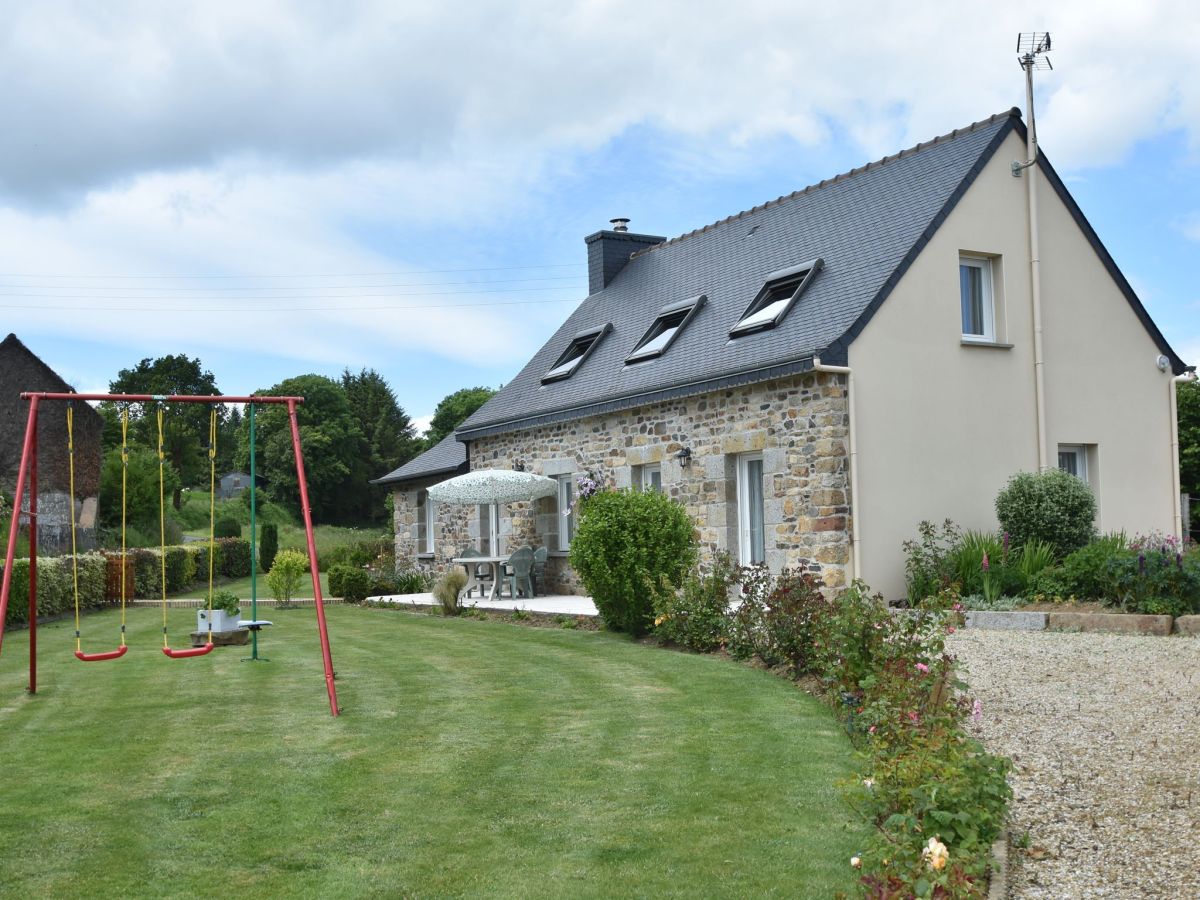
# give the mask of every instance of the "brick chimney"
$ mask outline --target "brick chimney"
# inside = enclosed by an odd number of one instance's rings
[[[589,294],[594,294],[606,288],[629,261],[633,253],[665,241],[664,237],[632,233],[628,231],[628,218],[617,218],[610,220],[613,228],[609,230],[602,230],[585,237],[588,253]]]

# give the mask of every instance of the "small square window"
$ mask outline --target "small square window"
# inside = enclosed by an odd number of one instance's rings
[[[543,384],[568,378],[578,369],[598,345],[603,338],[612,328],[611,323],[602,326],[577,333],[554,364],[540,379]]]
[[[652,358],[662,355],[674,341],[707,298],[702,295],[663,308],[654,322],[626,359],[626,364]]]
[[[772,273],[767,276],[763,287],[731,331],[731,338],[772,328],[778,325],[823,266],[823,261],[819,258],[808,263]]]
[[[633,485],[637,490],[662,492],[662,477],[661,464],[656,463],[633,467]]]
[[[990,258],[962,255],[960,259],[960,301],[962,336],[965,341],[995,342],[995,309],[993,283],[993,264]]]
[[[1087,449],[1085,445],[1058,445],[1058,467],[1067,473],[1075,476],[1084,482],[1088,482]]]

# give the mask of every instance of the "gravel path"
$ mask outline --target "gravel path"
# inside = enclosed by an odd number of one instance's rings
[[[1011,831],[1014,844],[1028,830],[1030,847],[1010,853],[1010,896],[1022,898],[1200,898],[1200,639],[965,630],[952,637],[949,649],[959,657],[972,690],[983,705],[982,737],[989,748],[1014,758]]]

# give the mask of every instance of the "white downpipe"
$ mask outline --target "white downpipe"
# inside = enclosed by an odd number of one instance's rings
[[[1039,222],[1037,208],[1037,142],[1033,103],[1032,66],[1026,66],[1027,86],[1027,108],[1029,116],[1028,138],[1027,181],[1030,253],[1031,298],[1032,308],[1037,450],[1039,473],[1048,469],[1046,431],[1042,311],[1041,294]]]
[[[860,506],[856,434],[856,396],[853,371],[850,367],[826,365],[822,364],[819,357],[813,357],[813,371],[847,376],[849,432],[848,436],[850,492],[851,545],[852,574],[855,580],[862,578],[861,567]]]
[[[1178,415],[1177,411],[1177,385],[1192,382],[1198,378],[1194,370],[1170,379],[1168,383],[1169,391],[1170,433],[1171,437],[1170,446],[1171,469],[1172,475],[1171,491],[1173,503],[1174,534],[1177,539],[1183,540],[1181,491],[1179,459]]]

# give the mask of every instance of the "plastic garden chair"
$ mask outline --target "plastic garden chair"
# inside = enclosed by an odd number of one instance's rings
[[[524,586],[524,596],[533,597],[532,572],[534,561],[534,550],[529,547],[522,547],[511,555],[505,564],[505,569],[509,583],[511,596],[515,599],[518,594],[518,586]]]
[[[548,556],[548,549],[544,546],[540,546],[534,552],[532,572],[531,573],[533,592],[532,596],[537,596],[538,586],[539,582],[544,582],[545,576],[545,569]]]

